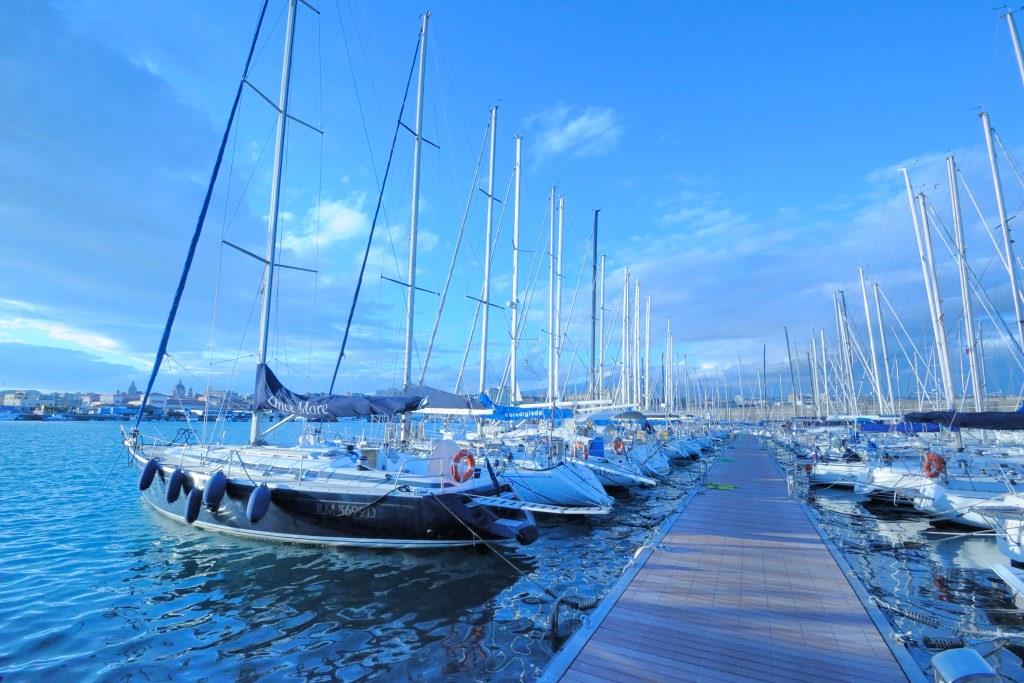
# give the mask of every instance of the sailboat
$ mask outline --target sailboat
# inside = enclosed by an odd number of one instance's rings
[[[354,447],[319,441],[292,446],[270,446],[265,437],[283,424],[297,418],[316,421],[350,417],[403,417],[404,437],[408,435],[408,413],[421,406],[422,396],[350,396],[327,393],[302,395],[287,390],[266,363],[275,269],[279,204],[296,13],[299,0],[289,0],[282,68],[266,257],[264,263],[255,397],[248,444],[229,445],[170,442],[140,434],[139,424],[163,358],[206,213],[267,8],[265,1],[197,225],[134,428],[124,431],[124,443],[140,472],[139,485],[143,500],[159,513],[197,527],[253,538],[322,545],[398,548],[449,547],[499,539],[529,544],[539,535],[531,514],[509,503],[515,494],[492,473],[477,467],[473,454],[449,440],[436,441],[427,457],[385,445],[386,470],[371,466]],[[418,182],[428,13],[421,20],[418,51],[419,73],[415,129],[413,203],[411,226],[410,272],[414,277]],[[412,333],[413,285],[411,276],[408,291],[406,346],[406,386]],[[270,410],[285,417],[264,430],[262,416]]]

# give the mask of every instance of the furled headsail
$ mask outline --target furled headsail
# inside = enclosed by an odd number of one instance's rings
[[[254,410],[272,410],[309,419],[385,416],[408,412],[419,408],[424,401],[424,397],[411,395],[391,396],[340,395],[326,393],[308,394],[297,394],[286,388],[266,364],[259,364],[257,372]]]

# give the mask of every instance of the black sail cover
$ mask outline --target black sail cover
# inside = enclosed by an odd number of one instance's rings
[[[950,429],[1024,430],[1024,412],[967,412],[945,411],[930,411],[928,412],[909,412],[904,417],[905,421],[911,423],[932,423]]]
[[[336,395],[323,393],[303,395],[292,392],[284,386],[266,364],[259,364],[257,372],[254,410],[273,410],[282,413],[310,419],[382,416],[387,416],[417,410],[424,401],[423,397],[410,395],[399,396]]]

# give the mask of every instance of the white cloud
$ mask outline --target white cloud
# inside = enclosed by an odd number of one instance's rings
[[[538,123],[542,129],[533,148],[537,158],[567,154],[573,157],[594,156],[604,154],[614,147],[623,132],[616,111],[610,107],[587,107],[578,114],[574,115],[576,108],[563,104],[550,108],[528,118],[527,124]]]
[[[69,346],[86,350],[111,351],[119,348],[119,343],[108,337],[76,328],[60,323],[21,317],[0,318],[0,341],[37,343],[39,341],[50,342],[62,347]]]
[[[120,342],[112,337],[65,322],[69,317],[69,312],[14,299],[0,299],[0,343],[8,343],[57,348],[80,351],[102,361],[132,366],[138,369],[149,369],[153,357],[134,354]]]
[[[20,300],[0,298],[0,308],[17,309],[27,311],[39,311],[42,307],[32,303]]]
[[[354,237],[365,235],[369,231],[370,219],[364,209],[366,198],[365,193],[356,193],[345,199],[328,199],[321,201],[318,207],[314,207],[309,210],[300,225],[286,231],[282,239],[282,248],[297,253],[306,254],[317,248],[324,249],[336,243],[346,241]]]

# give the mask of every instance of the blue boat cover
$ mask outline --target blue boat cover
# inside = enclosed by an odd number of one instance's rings
[[[958,429],[1024,430],[1024,413],[1016,412],[967,412],[945,411],[931,411],[929,412],[917,412],[907,413],[903,418],[908,422],[937,424],[950,429]]]
[[[913,433],[936,432],[940,431],[940,425],[931,423],[902,422],[865,421],[857,420],[857,426],[862,432],[877,433]]]
[[[525,407],[503,406],[494,404],[486,394],[481,394],[479,400],[482,405],[493,410],[492,414],[487,418],[502,421],[519,421],[529,419],[552,420],[563,420],[573,417],[573,410],[566,408],[534,407]]]
[[[324,393],[303,395],[292,392],[282,384],[266,364],[260,364],[257,370],[256,389],[253,410],[274,410],[285,414],[314,419],[354,417],[387,416],[411,411],[420,407],[423,400],[423,396],[389,396],[337,395]]]

